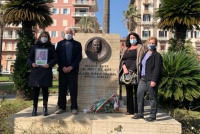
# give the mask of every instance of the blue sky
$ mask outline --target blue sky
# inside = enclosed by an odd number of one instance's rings
[[[113,34],[120,34],[120,38],[126,37],[128,33],[128,31],[126,27],[125,28],[125,24],[126,23],[122,22],[123,16],[123,11],[127,9],[128,3],[129,5],[130,0],[110,0],[110,33]],[[95,13],[99,23],[100,23],[100,24],[103,29],[103,1],[105,0],[97,0],[98,4],[98,12]]]

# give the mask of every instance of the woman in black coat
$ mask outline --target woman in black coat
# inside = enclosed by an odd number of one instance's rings
[[[31,71],[29,79],[28,84],[29,87],[33,87],[34,91],[34,95],[33,106],[32,116],[36,116],[37,114],[38,99],[40,90],[40,88],[42,88],[43,98],[43,115],[46,116],[47,116],[47,112],[48,94],[48,88],[51,87],[52,87],[53,76],[52,72],[52,68],[57,62],[57,56],[55,50],[55,46],[51,44],[51,41],[49,33],[45,31],[43,31],[38,38],[38,39],[35,45],[33,45],[28,58],[27,63],[31,68]]]

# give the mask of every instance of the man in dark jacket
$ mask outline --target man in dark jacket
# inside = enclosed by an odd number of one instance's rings
[[[55,114],[59,114],[65,112],[66,110],[66,96],[67,88],[69,87],[70,94],[71,100],[71,107],[70,107],[72,114],[76,115],[77,113],[78,115],[77,107],[78,85],[78,78],[79,64],[82,58],[82,47],[80,42],[74,40],[73,37],[73,29],[68,27],[66,28],[65,29],[65,39],[61,40],[57,45],[56,52],[58,57],[58,61],[59,81],[59,88],[58,105],[59,109],[55,112]]]

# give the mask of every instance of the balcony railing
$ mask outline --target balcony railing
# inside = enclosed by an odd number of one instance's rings
[[[145,41],[150,37],[148,36],[142,36],[142,40],[146,40]]]
[[[144,9],[143,14],[151,14],[153,13],[149,10],[145,10]]]
[[[95,1],[84,1],[74,0],[73,2],[72,0],[72,5],[95,5],[96,4]]]
[[[152,0],[144,0],[143,3],[144,4],[151,4],[152,2]]]
[[[163,41],[167,41],[169,39],[166,37],[158,37],[158,40]]]
[[[3,38],[13,38],[13,36],[11,35],[4,35]]]
[[[141,24],[144,25],[152,25],[154,23],[151,21],[142,21]]]
[[[88,16],[95,17],[95,13],[93,12],[72,12],[72,16],[75,17],[81,17]]]

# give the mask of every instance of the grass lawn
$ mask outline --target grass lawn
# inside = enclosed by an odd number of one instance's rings
[[[9,81],[9,77],[7,76],[0,76],[0,82],[2,82]]]
[[[0,121],[1,119],[0,124],[0,133],[3,134],[11,134],[11,130],[10,130],[11,128],[9,124],[7,122],[7,117],[22,110],[31,106],[33,102],[32,101],[16,100],[0,100]]]
[[[14,84],[9,84],[11,85],[6,85],[0,86],[0,94],[5,93],[15,93],[16,91],[14,88]],[[53,81],[53,87],[49,88],[49,91],[50,93],[54,93],[58,92],[58,81]]]

